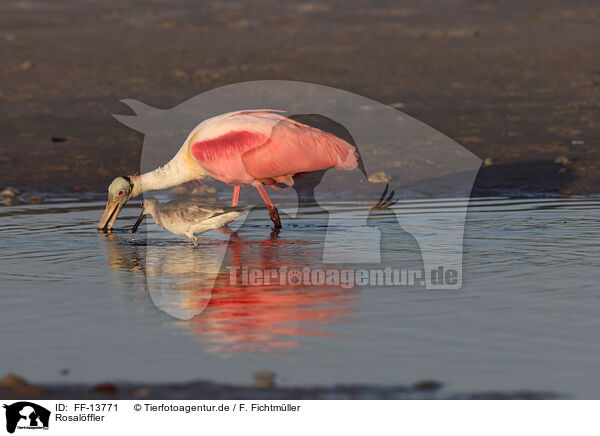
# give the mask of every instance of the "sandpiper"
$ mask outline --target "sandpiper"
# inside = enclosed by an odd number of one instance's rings
[[[146,198],[142,203],[142,212],[134,225],[131,229],[131,233],[135,232],[141,223],[145,215],[150,214],[157,225],[170,232],[177,235],[186,236],[192,240],[194,247],[198,245],[197,235],[204,232],[221,227],[233,221],[245,212],[245,207],[232,207],[210,204],[201,203],[193,200],[176,200],[163,204],[154,198]]]

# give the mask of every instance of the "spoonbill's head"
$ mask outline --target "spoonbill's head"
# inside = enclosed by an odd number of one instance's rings
[[[108,187],[108,197],[106,206],[97,227],[102,230],[109,230],[111,229],[118,215],[128,200],[132,197],[133,189],[133,184],[131,178],[126,176],[121,176],[114,179]]]
[[[142,210],[140,215],[135,223],[131,229],[130,228],[131,233],[136,232],[143,219],[145,215],[150,214],[151,216],[156,209],[158,203],[157,199],[152,198],[146,198],[141,204]]]

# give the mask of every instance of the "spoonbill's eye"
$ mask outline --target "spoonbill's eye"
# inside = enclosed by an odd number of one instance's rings
[[[124,195],[124,191],[123,190],[119,190],[121,191],[118,191],[117,195],[120,197]]]

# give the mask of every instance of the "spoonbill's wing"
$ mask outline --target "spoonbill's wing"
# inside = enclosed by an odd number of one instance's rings
[[[210,175],[227,183],[236,184],[251,184],[258,180],[269,184],[280,183],[293,184],[292,175],[299,173],[326,169],[332,167],[343,169],[354,169],[358,162],[355,147],[337,136],[267,111],[245,111],[212,119],[205,123],[205,128],[197,131],[190,139],[190,150],[193,157]]]
[[[287,119],[283,119],[273,127],[268,140],[262,144],[247,150],[242,156],[242,160],[245,170],[255,179],[271,179],[288,184],[293,184],[292,175],[299,173],[327,169],[333,167],[345,170],[350,170],[356,168],[358,164],[358,158],[355,147],[342,139],[330,133]]]

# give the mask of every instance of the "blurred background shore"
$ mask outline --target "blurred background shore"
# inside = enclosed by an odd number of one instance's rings
[[[385,1],[374,4],[360,0],[292,3],[263,0],[252,2],[69,0],[13,0],[0,3],[0,106],[2,113],[0,124],[0,185],[47,192],[103,192],[113,176],[138,172],[143,136],[116,121],[110,113],[131,113],[118,100],[131,97],[160,108],[170,108],[206,90],[237,82],[267,79],[307,81],[339,88],[392,105],[456,140],[485,161],[473,190],[476,195],[495,193],[547,193],[564,195],[596,193],[600,190],[598,139],[600,131],[600,5],[594,0],[556,1],[473,0]]]

